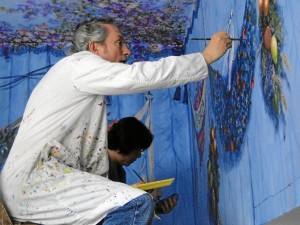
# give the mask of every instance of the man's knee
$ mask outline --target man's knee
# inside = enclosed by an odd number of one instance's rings
[[[144,194],[140,196],[135,199],[131,200],[136,202],[138,208],[146,210],[150,213],[153,213],[154,212],[154,208],[153,199],[151,195],[147,193]]]
[[[123,206],[122,206],[107,214],[107,215],[100,224],[107,225],[118,224],[117,221],[119,221],[121,225],[122,224],[128,223],[128,221],[132,221],[133,222],[128,224],[133,224],[146,225],[151,224],[154,214],[154,206],[153,202],[152,197],[150,194],[146,193],[134,199],[133,199]]]
[[[151,224],[154,214],[154,206],[152,197],[150,194],[146,193],[147,194],[144,194],[135,199],[137,202],[137,208],[135,213],[140,215],[141,219],[144,223],[142,224]]]

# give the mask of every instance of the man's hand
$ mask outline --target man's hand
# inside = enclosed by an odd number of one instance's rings
[[[229,36],[225,31],[222,31],[215,33],[212,37],[208,45],[202,53],[203,56],[208,64],[210,64],[216,61],[224,55],[229,48],[231,48],[232,44],[232,41]]]
[[[168,198],[164,200],[162,200],[157,203],[156,202],[155,211],[157,214],[166,214],[172,211],[173,209],[177,204],[177,198],[175,197],[170,197],[172,198]]]
[[[160,188],[158,188],[156,189],[148,190],[147,192],[152,195],[153,199],[153,201],[158,201],[163,194]]]

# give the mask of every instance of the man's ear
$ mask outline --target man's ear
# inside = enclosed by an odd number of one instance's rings
[[[88,50],[93,53],[97,54],[98,52],[98,45],[100,44],[95,41],[90,41],[88,45]]]

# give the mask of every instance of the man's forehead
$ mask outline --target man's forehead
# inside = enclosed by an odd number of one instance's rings
[[[122,36],[122,35],[119,30],[118,27],[114,26],[116,25],[108,24],[103,24],[103,26],[107,28],[110,33],[115,33],[117,35]]]

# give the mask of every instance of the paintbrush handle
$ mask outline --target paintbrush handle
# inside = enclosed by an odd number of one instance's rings
[[[142,182],[146,183],[137,172],[133,169],[133,171],[138,177]]]
[[[189,40],[211,40],[211,38],[192,38]],[[229,38],[233,41],[240,41],[245,40],[247,39],[237,38]]]

